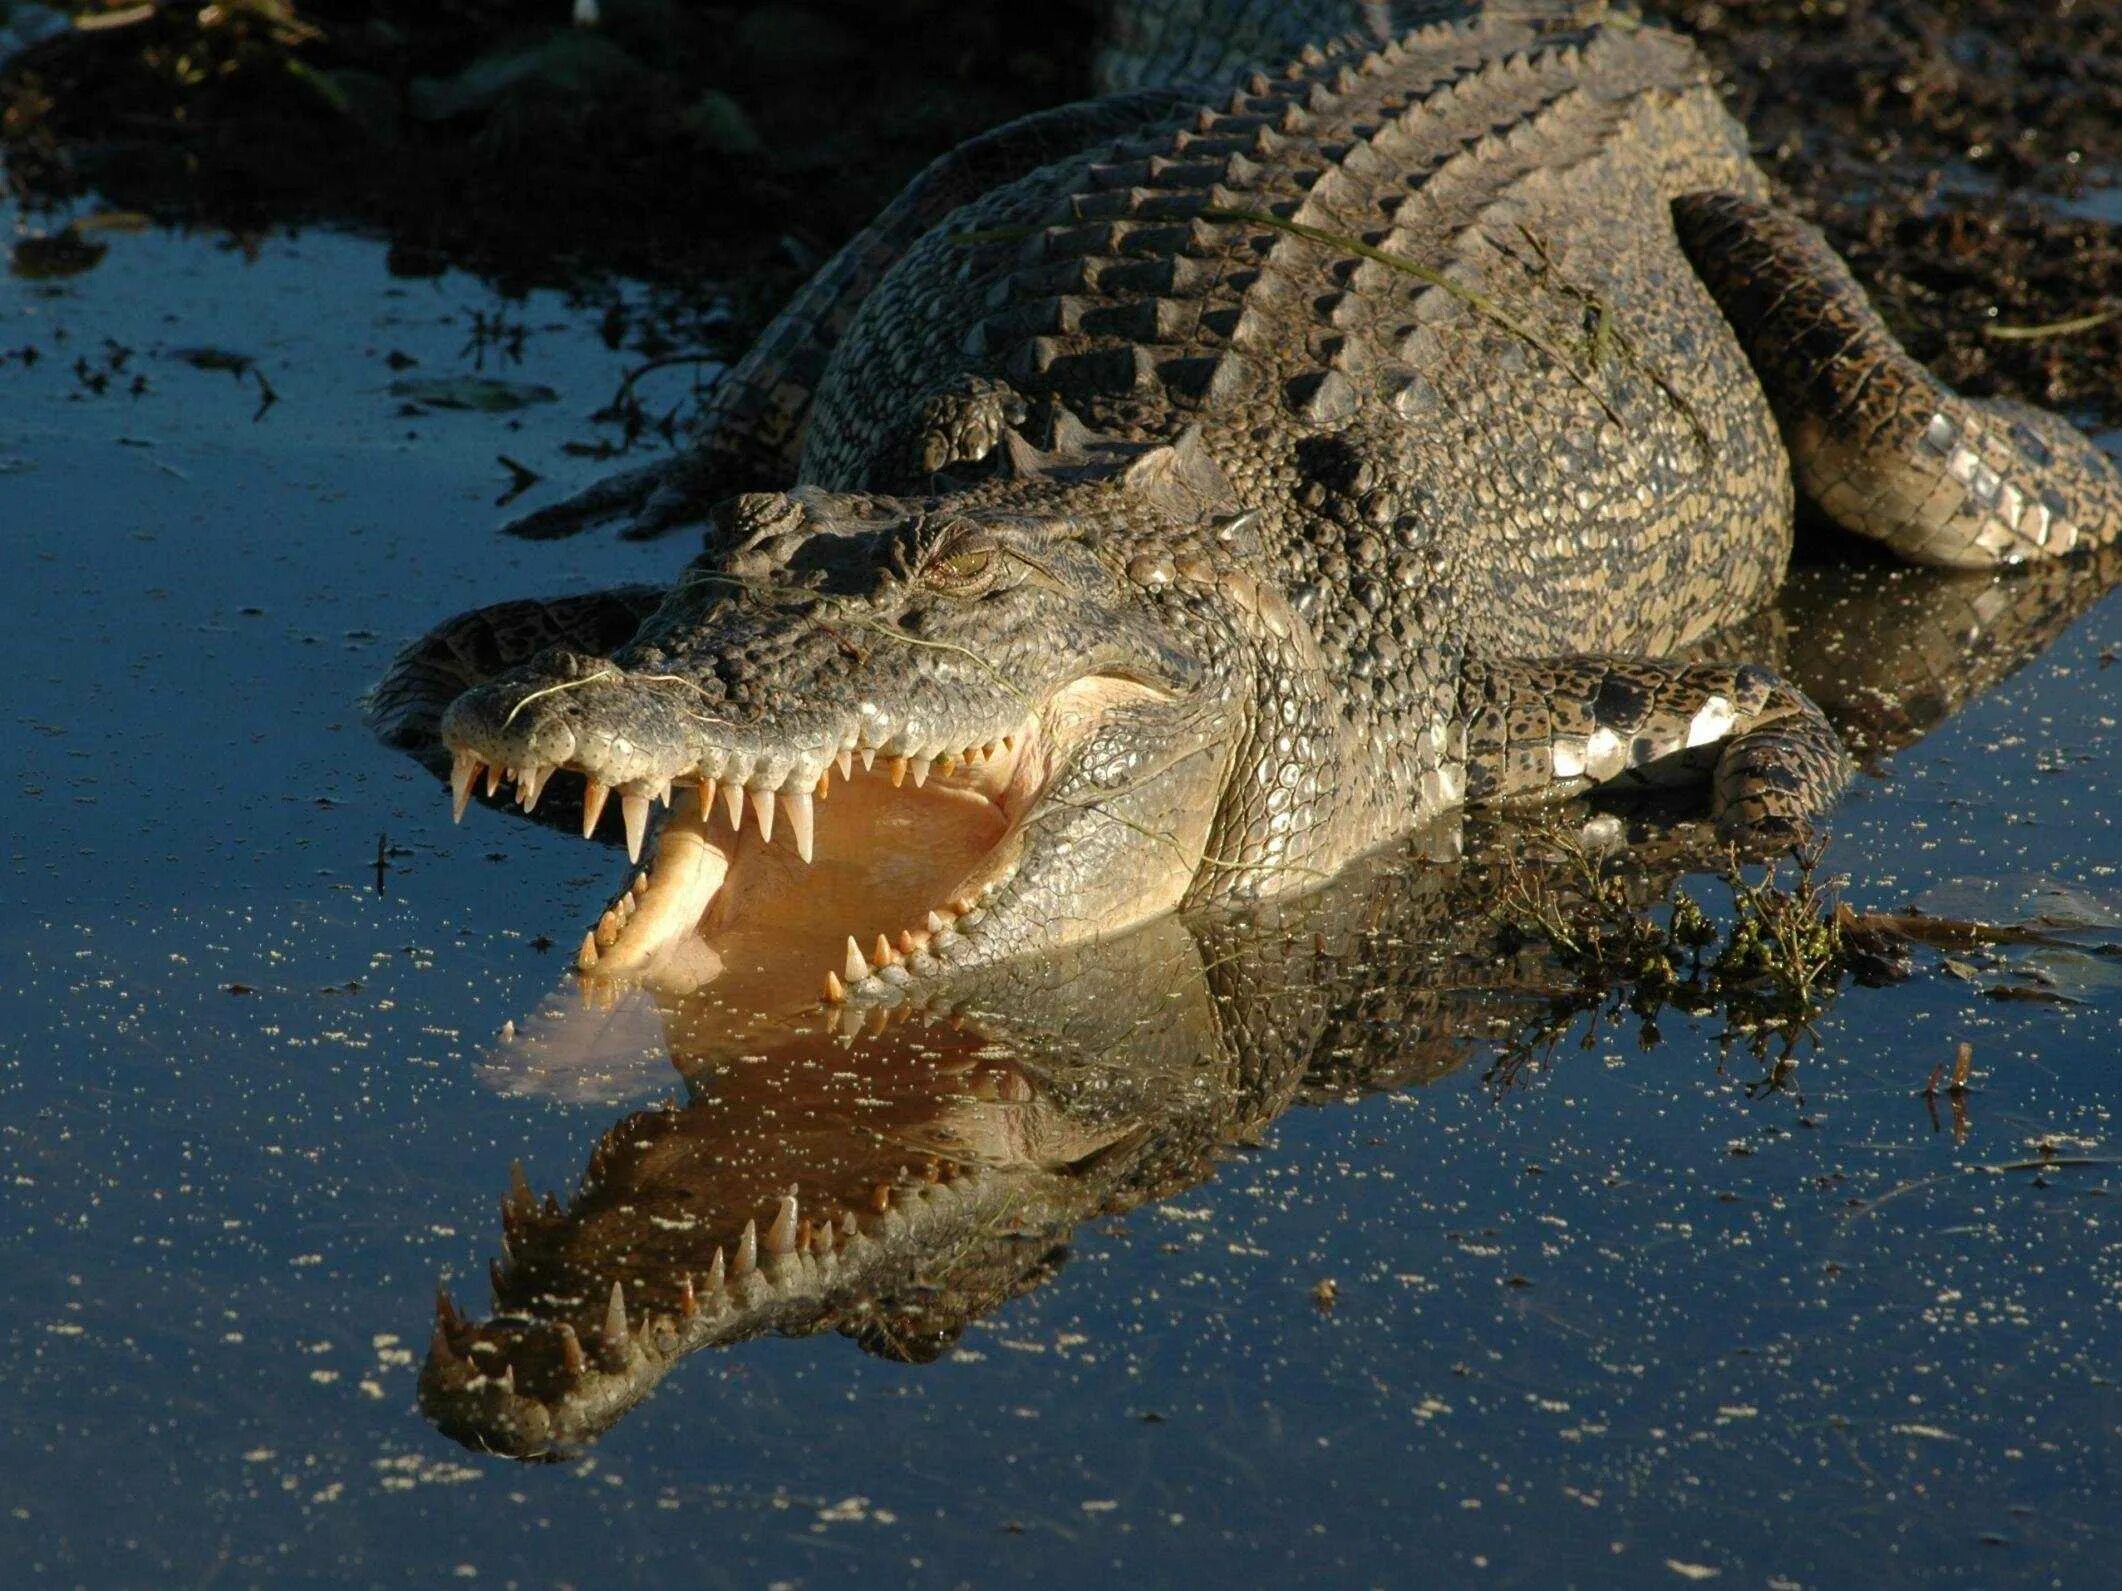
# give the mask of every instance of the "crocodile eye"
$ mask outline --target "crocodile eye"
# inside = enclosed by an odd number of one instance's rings
[[[953,528],[937,545],[920,570],[921,581],[933,589],[952,595],[975,595],[992,583],[1000,563],[1000,549],[994,540],[983,532],[968,526]]]

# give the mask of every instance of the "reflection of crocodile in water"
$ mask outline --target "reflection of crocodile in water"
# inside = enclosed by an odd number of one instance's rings
[[[824,270],[720,386],[694,451],[533,517],[527,530],[555,534],[621,514],[641,533],[708,516],[707,549],[673,586],[467,614],[406,653],[373,702],[383,732],[451,763],[457,805],[510,781],[528,810],[557,772],[579,781],[586,834],[614,792],[637,859],[658,802],[669,802],[651,859],[580,947],[585,975],[681,990],[715,979],[784,1005],[896,993],[949,970],[1098,936],[1162,912],[1275,895],[1462,804],[1522,804],[1637,782],[1704,781],[1725,832],[1773,843],[1833,795],[1845,761],[1811,702],[1766,668],[1688,660],[1691,648],[1760,609],[1784,577],[1795,497],[1910,561],[1983,566],[2068,554],[2122,530],[2122,483],[2107,458],[2052,415],[1948,392],[1903,354],[1819,236],[1776,208],[1692,46],[1595,4],[1469,5],[1402,32],[1383,3],[1120,0],[1104,99],[1025,118],[941,159]]]
[[[470,1444],[523,1457],[568,1451],[607,1429],[691,1352],[767,1334],[842,1330],[873,1351],[918,1361],[938,1355],[970,1321],[1052,1275],[1081,1221],[1161,1197],[1208,1176],[1231,1146],[1254,1141],[1290,1105],[1427,1082],[1549,1018],[1555,968],[1538,954],[1499,955],[1494,873],[1486,864],[1371,858],[1322,889],[1240,910],[1167,916],[1124,938],[959,971],[926,983],[899,1011],[851,1006],[794,1017],[736,1011],[718,989],[629,999],[688,1084],[686,1105],[625,1115],[601,1137],[572,1200],[536,1202],[520,1174],[504,1205],[492,1317],[475,1325],[445,1302],[421,1380],[422,1406],[440,1426]],[[1809,638],[1789,670],[1860,749],[1893,750],[2033,655],[2113,577],[2122,553],[2108,552],[2090,574],[2050,565],[2018,577],[1884,569],[1802,569],[1749,644],[1776,656],[1781,635]],[[597,1009],[567,1010],[502,1054],[517,1079],[554,1089],[613,1044]],[[1434,851],[1448,853],[1453,835],[1431,830]]]

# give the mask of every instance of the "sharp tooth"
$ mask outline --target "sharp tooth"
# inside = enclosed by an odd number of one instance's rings
[[[912,764],[912,774],[913,782],[916,788],[924,786],[931,772],[931,761],[926,758],[915,758]]]
[[[616,942],[621,924],[615,910],[607,909],[600,919],[592,936],[600,950],[608,949]]]
[[[615,1347],[624,1347],[629,1340],[630,1334],[623,1292],[623,1283],[615,1280],[610,1293],[603,1331],[605,1343]]]
[[[984,759],[990,760],[996,756],[998,748],[998,742],[991,741],[984,744],[981,748],[981,754]]]
[[[757,1268],[758,1239],[755,1220],[748,1220],[737,1244],[731,1269],[732,1276],[740,1278],[749,1275]]]
[[[646,894],[649,887],[649,872],[645,870],[635,876],[630,886],[631,894],[637,898]]]
[[[1016,737],[1012,735],[1004,735],[1001,739],[1001,745],[1005,751],[1012,751],[1015,749]]]
[[[682,1276],[679,1299],[680,1315],[686,1319],[691,1319],[699,1313],[699,1306],[692,1277],[689,1273]]]
[[[853,775],[853,755],[851,749],[842,749],[837,755],[835,761],[838,769],[843,780],[851,779]]]
[[[908,759],[903,756],[896,756],[888,760],[887,769],[894,789],[903,786],[909,767]]]
[[[671,802],[672,790],[672,781],[667,778],[662,780],[652,795],[651,800],[668,806]]]
[[[812,798],[808,795],[796,794],[784,797],[784,805],[794,846],[802,860],[809,864],[813,856],[814,829],[813,825],[814,813]]]
[[[718,1246],[715,1250],[705,1278],[706,1289],[712,1292],[720,1292],[725,1284],[725,1259],[722,1249]]]
[[[932,910],[926,916],[926,926],[931,934],[940,934],[949,926],[948,921],[937,912]]]
[[[877,966],[891,965],[896,959],[891,944],[881,932],[877,937],[872,954],[872,959]]]
[[[522,810],[527,813],[533,811],[542,795],[542,791],[554,770],[554,765],[533,765],[526,768],[518,782],[518,800]]]
[[[847,938],[847,949],[844,974],[846,983],[850,985],[858,984],[870,975],[870,968],[853,936]]]
[[[500,764],[488,766],[486,771],[485,794],[490,798],[495,796],[504,778],[504,769]]]
[[[638,863],[644,841],[649,812],[649,797],[627,792],[622,794],[622,810],[628,854],[631,860]]]
[[[824,975],[825,998],[828,1003],[838,1004],[844,1001],[845,995],[844,985],[837,974],[829,970]]]
[[[799,1215],[798,1200],[792,1193],[783,1197],[776,1215],[765,1234],[764,1245],[769,1254],[786,1254],[795,1247]]]
[[[956,915],[962,916],[973,910],[974,904],[971,898],[962,896],[954,899],[949,903],[950,910]]]
[[[703,823],[711,821],[718,788],[717,780],[704,777],[697,786],[698,810]]]
[[[941,777],[948,777],[956,768],[959,760],[947,751],[935,760],[935,770]],[[921,776],[917,774],[917,785],[922,782]]]
[[[751,804],[763,841],[770,841],[776,812],[776,793],[769,789],[750,791]]]
[[[577,959],[578,970],[587,970],[595,967],[600,959],[594,931],[586,932]]]
[[[470,751],[460,751],[454,755],[451,772],[452,814],[453,822],[460,822],[471,798],[472,790],[482,765],[480,759]]]
[[[812,1245],[814,1251],[823,1254],[831,1254],[835,1247],[835,1232],[832,1223],[828,1222],[814,1230]]]
[[[585,1355],[575,1332],[570,1324],[562,1322],[559,1327],[563,1364],[570,1375],[578,1377],[584,1373],[587,1367]]]
[[[603,812],[609,792],[607,787],[593,778],[585,782],[583,801],[583,818],[581,832],[585,839],[592,837]]]
[[[855,1214],[851,1210],[843,1213],[840,1223],[840,1230],[843,1237],[851,1237],[856,1235],[858,1231],[858,1226]]]
[[[451,1344],[446,1330],[439,1321],[432,1334],[429,1352],[430,1358],[444,1368],[454,1367],[461,1360]]]
[[[743,824],[745,790],[741,784],[733,781],[723,787],[722,793],[730,824],[734,830],[741,832]]]
[[[817,799],[824,799],[830,795],[831,768],[829,764],[826,769],[821,772],[813,788],[812,793]]]
[[[874,747],[863,746],[859,752],[865,772],[873,769],[876,755],[876,751]]]
[[[919,943],[911,929],[902,929],[897,940],[896,949],[903,955],[912,955],[917,948]]]

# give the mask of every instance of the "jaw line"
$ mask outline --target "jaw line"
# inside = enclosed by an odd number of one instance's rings
[[[836,783],[832,763],[795,812],[785,791],[779,806],[794,819],[764,833],[757,794],[702,783],[681,789],[656,836],[653,855],[584,937],[575,964],[586,1001],[609,1004],[629,984],[682,995],[736,973],[730,983],[759,983],[768,959],[779,962],[769,990],[747,989],[745,1003],[788,1009],[840,1002],[859,985],[874,991],[943,969],[951,947],[981,921],[980,898],[1015,874],[1045,797],[1089,735],[1114,711],[1143,702],[1169,703],[1170,693],[1122,676],[1092,673],[1057,689],[1022,720],[996,733],[969,759],[893,759],[870,752],[836,760],[853,777]],[[799,859],[797,833],[812,856]]]

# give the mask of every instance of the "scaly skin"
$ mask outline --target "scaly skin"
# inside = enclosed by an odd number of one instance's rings
[[[2000,563],[2109,543],[2122,528],[2115,467],[2060,420],[1957,398],[1908,363],[1823,243],[1776,212],[1698,54],[1675,36],[1589,8],[1461,7],[1453,19],[1390,36],[1388,7],[1135,0],[1105,68],[1126,97],[1033,117],[942,163],[832,265],[761,347],[690,462],[538,517],[542,533],[623,508],[648,532],[702,512],[737,458],[757,461],[760,488],[717,511],[702,554],[624,646],[553,648],[464,692],[439,720],[460,787],[507,772],[531,803],[557,768],[587,779],[590,822],[615,788],[637,843],[651,801],[703,786],[679,827],[707,855],[717,795],[806,848],[837,759],[901,759],[967,793],[976,768],[1009,832],[914,904],[854,901],[827,995],[1094,938],[1173,907],[1227,904],[1317,883],[1369,848],[1469,801],[1539,801],[1632,781],[1702,780],[1728,838],[1780,846],[1835,794],[1848,764],[1813,704],[1773,672],[1674,660],[1769,599],[1787,566],[1796,485],[1850,528],[1926,561]],[[661,975],[712,888],[713,858],[681,890],[659,862],[645,915],[621,898],[582,949],[597,977]],[[748,396],[771,391],[768,449],[745,453]]]

